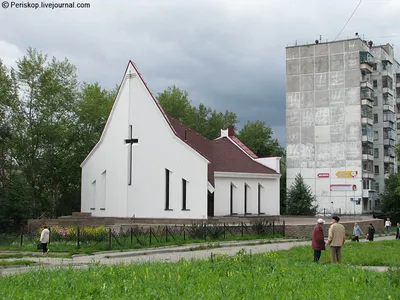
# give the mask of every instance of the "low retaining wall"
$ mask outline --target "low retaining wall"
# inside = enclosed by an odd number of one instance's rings
[[[312,232],[315,224],[310,225],[304,224],[300,225],[296,225],[286,224],[285,229],[285,236],[293,238],[302,238],[311,239]],[[358,220],[356,221],[365,235],[368,233],[368,228],[369,224],[373,224],[375,228],[376,234],[383,233],[385,228],[384,227],[384,220],[380,219],[370,219],[368,220]],[[353,234],[354,221],[345,221],[340,223],[345,227],[346,233]],[[328,231],[331,224],[329,221],[323,225],[324,236],[328,236]]]
[[[209,224],[240,224],[241,222],[248,224],[252,222],[261,221],[274,222],[278,226],[284,226],[285,237],[311,239],[311,235],[316,223],[310,224],[314,219],[309,221],[308,224],[291,224],[291,222],[285,222],[285,217],[261,217],[257,218],[235,217],[231,217],[211,218],[207,220],[187,220],[165,219],[137,219],[119,218],[81,217],[62,217],[58,219],[28,220],[28,225],[27,232],[34,232],[40,229],[42,225],[69,227],[69,226],[80,227],[84,226],[93,227],[103,226],[108,228],[112,228],[138,226],[171,225],[181,225],[202,222]],[[339,222],[345,227],[347,234],[352,234],[353,230],[354,222],[357,222],[365,235],[368,231],[368,227],[371,222],[375,228],[377,234],[384,232],[384,220],[380,219],[368,219],[358,220],[347,220]],[[326,219],[327,223],[323,225],[324,235],[327,236],[331,220]]]

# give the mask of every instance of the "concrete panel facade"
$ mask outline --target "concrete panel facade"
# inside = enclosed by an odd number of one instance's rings
[[[364,50],[364,43],[356,41],[338,41],[340,42],[309,45],[287,48],[286,60],[287,64],[287,185],[289,189],[297,174],[301,173],[305,181],[311,188],[316,197],[319,209],[333,212],[354,213],[354,206],[351,197],[362,197],[362,184],[361,177],[362,161],[360,87],[360,58],[359,51]],[[356,213],[362,213],[361,205],[356,205]],[[347,161],[353,161],[349,170],[347,166]]]

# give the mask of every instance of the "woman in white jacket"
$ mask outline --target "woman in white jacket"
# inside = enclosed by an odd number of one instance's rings
[[[42,255],[44,255],[49,252],[49,248],[48,250],[47,245],[49,241],[49,231],[47,226],[44,226],[44,228],[41,233],[40,239],[41,245],[42,243],[42,248],[43,252]]]

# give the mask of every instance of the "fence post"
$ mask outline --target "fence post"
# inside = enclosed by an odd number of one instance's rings
[[[207,223],[204,223],[204,240],[208,239],[207,238]]]
[[[223,232],[224,236],[224,241],[226,238],[226,227],[225,223],[223,224],[224,228],[223,226],[224,230]]]
[[[21,227],[21,232],[20,245],[22,248],[23,242],[23,227]]]
[[[165,228],[166,236],[166,242],[168,242],[168,228],[167,224]]]
[[[77,248],[80,249],[80,228],[78,225],[77,230]]]
[[[130,236],[131,244],[132,246],[133,238],[133,230],[132,225],[130,231]]]
[[[244,229],[243,226],[243,222],[241,222],[241,236],[243,237],[244,234],[243,229]]]
[[[283,220],[283,237],[285,237],[285,220]]]
[[[149,233],[150,231],[149,242],[151,246],[152,243],[152,230],[150,225],[149,227]]]
[[[186,241],[186,232],[185,223],[183,226],[183,231],[184,241]]]
[[[275,222],[273,219],[273,225],[272,223],[273,231],[273,236],[275,233]]]
[[[112,245],[111,238],[111,228],[109,228],[109,243],[108,246],[110,250]]]

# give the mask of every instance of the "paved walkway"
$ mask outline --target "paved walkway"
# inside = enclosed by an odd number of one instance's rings
[[[162,261],[167,262],[175,262],[184,259],[188,260],[195,259],[204,259],[210,257],[211,253],[220,254],[233,255],[243,249],[248,253],[262,253],[274,251],[287,250],[293,247],[306,245],[310,245],[310,241],[302,241],[281,239],[272,241],[268,240],[244,241],[226,242],[203,244],[193,244],[182,246],[165,247],[153,249],[137,250],[118,252],[113,251],[97,253],[93,255],[77,255],[70,258],[58,258],[45,256],[29,257],[20,258],[23,260],[29,260],[37,262],[36,266],[0,268],[0,275],[5,275],[23,272],[41,267],[54,268],[71,266],[74,267],[86,267],[91,264],[96,263],[104,265],[127,263]],[[378,271],[386,271],[389,267],[362,267]],[[394,236],[375,237],[376,241],[393,239]],[[212,244],[221,247],[213,248],[203,249]],[[18,259],[9,259],[13,261]],[[360,241],[365,243],[365,240]]]

